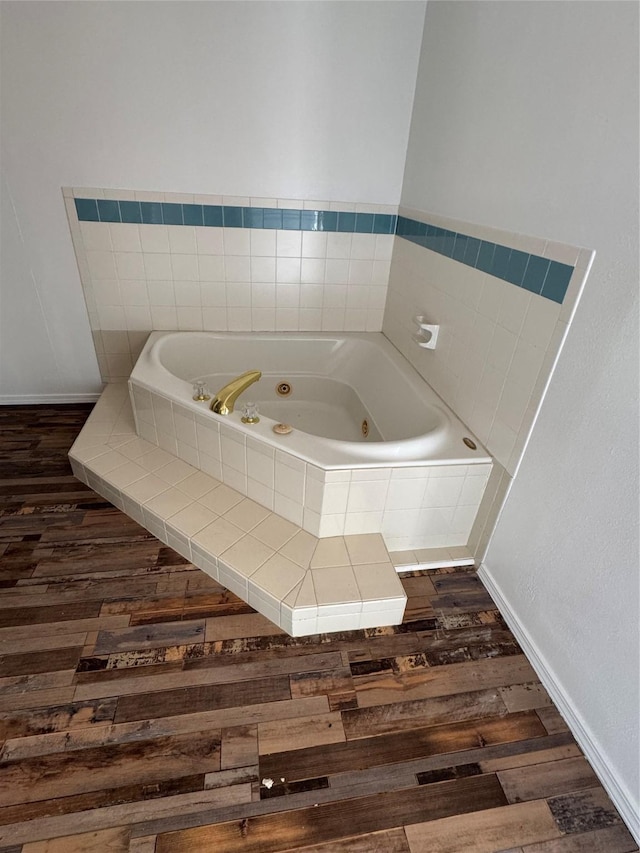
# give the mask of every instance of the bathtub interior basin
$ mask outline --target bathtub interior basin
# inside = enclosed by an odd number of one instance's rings
[[[131,374],[132,384],[161,394],[187,408],[267,442],[323,468],[342,467],[356,460],[358,464],[412,464],[445,460],[452,463],[491,461],[481,447],[473,451],[462,442],[469,432],[382,334],[238,333],[152,333]],[[192,401],[194,381],[204,379],[212,396],[232,379],[249,370],[262,370],[262,378],[239,396],[233,415],[221,417],[211,413],[205,404]],[[262,422],[247,428],[241,423],[242,410],[247,401],[257,402]],[[275,437],[271,429],[278,422],[291,423],[295,431],[284,439]],[[284,382],[293,389],[284,399],[276,391]]]
[[[248,404],[257,406],[259,417],[290,425],[295,429],[314,436],[347,442],[384,441],[371,413],[351,386],[334,378],[311,376],[290,371],[286,374],[264,373],[259,381],[248,388],[237,398],[235,409],[242,414]],[[194,378],[205,382],[207,388],[212,392],[223,387],[235,377],[229,374],[216,373]]]

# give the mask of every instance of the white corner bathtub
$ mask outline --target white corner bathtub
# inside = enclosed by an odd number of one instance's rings
[[[129,385],[138,434],[235,488],[318,536],[381,532],[390,548],[438,547],[465,544],[491,468],[491,457],[397,350],[379,333],[267,333],[153,332],[149,338],[131,374]],[[204,379],[213,400],[216,392],[239,374],[255,369],[262,371],[262,378],[239,396],[233,413],[223,416],[212,413],[209,402],[193,401],[193,382]],[[243,424],[241,418],[246,401],[257,403],[260,419],[258,424]],[[272,427],[282,421],[293,426],[291,434],[275,435]],[[292,392],[284,398],[275,390],[285,382]],[[462,439],[471,438],[478,448],[472,450]]]

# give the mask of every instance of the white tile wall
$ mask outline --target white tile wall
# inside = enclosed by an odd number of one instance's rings
[[[562,306],[393,236],[78,222],[70,190],[65,192],[65,201],[101,369],[105,377],[128,376],[150,329],[291,330],[382,330],[487,447],[511,477],[515,473],[594,255],[588,250],[450,220],[416,211],[400,213],[577,266]],[[264,447],[239,443],[236,437],[213,431],[160,405],[156,413],[142,395],[135,396],[139,435],[239,490],[320,537],[381,530],[393,549],[463,545],[472,511],[485,486],[481,476],[463,486],[461,473],[445,486],[423,476],[403,486],[377,472],[367,484],[351,471],[343,482],[296,469]],[[76,196],[234,204],[369,211],[372,206],[308,201],[248,199],[87,189],[74,191]],[[436,351],[419,350],[411,340],[416,312],[442,325]],[[378,206],[376,212],[395,213],[393,208]]]
[[[395,242],[383,328],[384,333],[397,347],[510,474],[514,476],[555,361],[593,258],[592,251],[459,222],[418,211],[400,210],[401,214],[480,238],[577,265],[562,306],[549,300],[400,238]],[[417,330],[412,318],[419,313],[441,326],[438,345],[434,351],[418,348],[411,336]]]
[[[143,335],[153,330],[307,331],[381,331],[394,236],[116,223],[78,222],[71,192],[77,197],[120,198],[174,202],[194,199],[194,195],[78,189],[65,191],[65,203],[101,371],[104,379],[128,377],[143,344]],[[225,197],[224,204],[308,208],[313,202]],[[397,207],[323,202],[324,209],[396,214]],[[197,196],[197,203],[222,204],[219,196]]]
[[[297,526],[320,538],[381,532],[389,549],[459,546],[467,543],[491,470],[491,464],[443,465],[396,468],[357,468],[326,471],[237,431],[211,417],[195,414],[186,408],[130,382],[131,395],[138,432],[142,438],[179,457],[182,462],[162,463],[154,473],[176,489],[190,495],[199,482],[190,478],[183,483],[194,467],[221,480],[229,489],[219,489],[198,499],[220,515],[230,509],[223,501],[228,495],[243,494]],[[119,455],[113,460],[107,455],[97,460],[98,468],[123,463]]]

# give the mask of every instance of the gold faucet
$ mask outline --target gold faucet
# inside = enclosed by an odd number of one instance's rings
[[[239,395],[252,384],[260,379],[262,375],[260,370],[252,370],[244,373],[231,381],[221,389],[216,394],[210,408],[213,412],[222,415],[227,415],[233,412],[235,403]]]

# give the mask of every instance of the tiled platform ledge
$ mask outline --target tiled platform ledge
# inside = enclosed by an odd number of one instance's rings
[[[398,573],[420,570],[473,566],[475,562],[473,555],[464,545],[446,548],[428,548],[412,550],[389,551],[390,558]]]
[[[207,474],[136,435],[126,383],[108,385],[68,454],[74,475],[142,525],[153,534],[293,636],[400,624],[407,599],[380,534],[351,535],[319,539]]]

